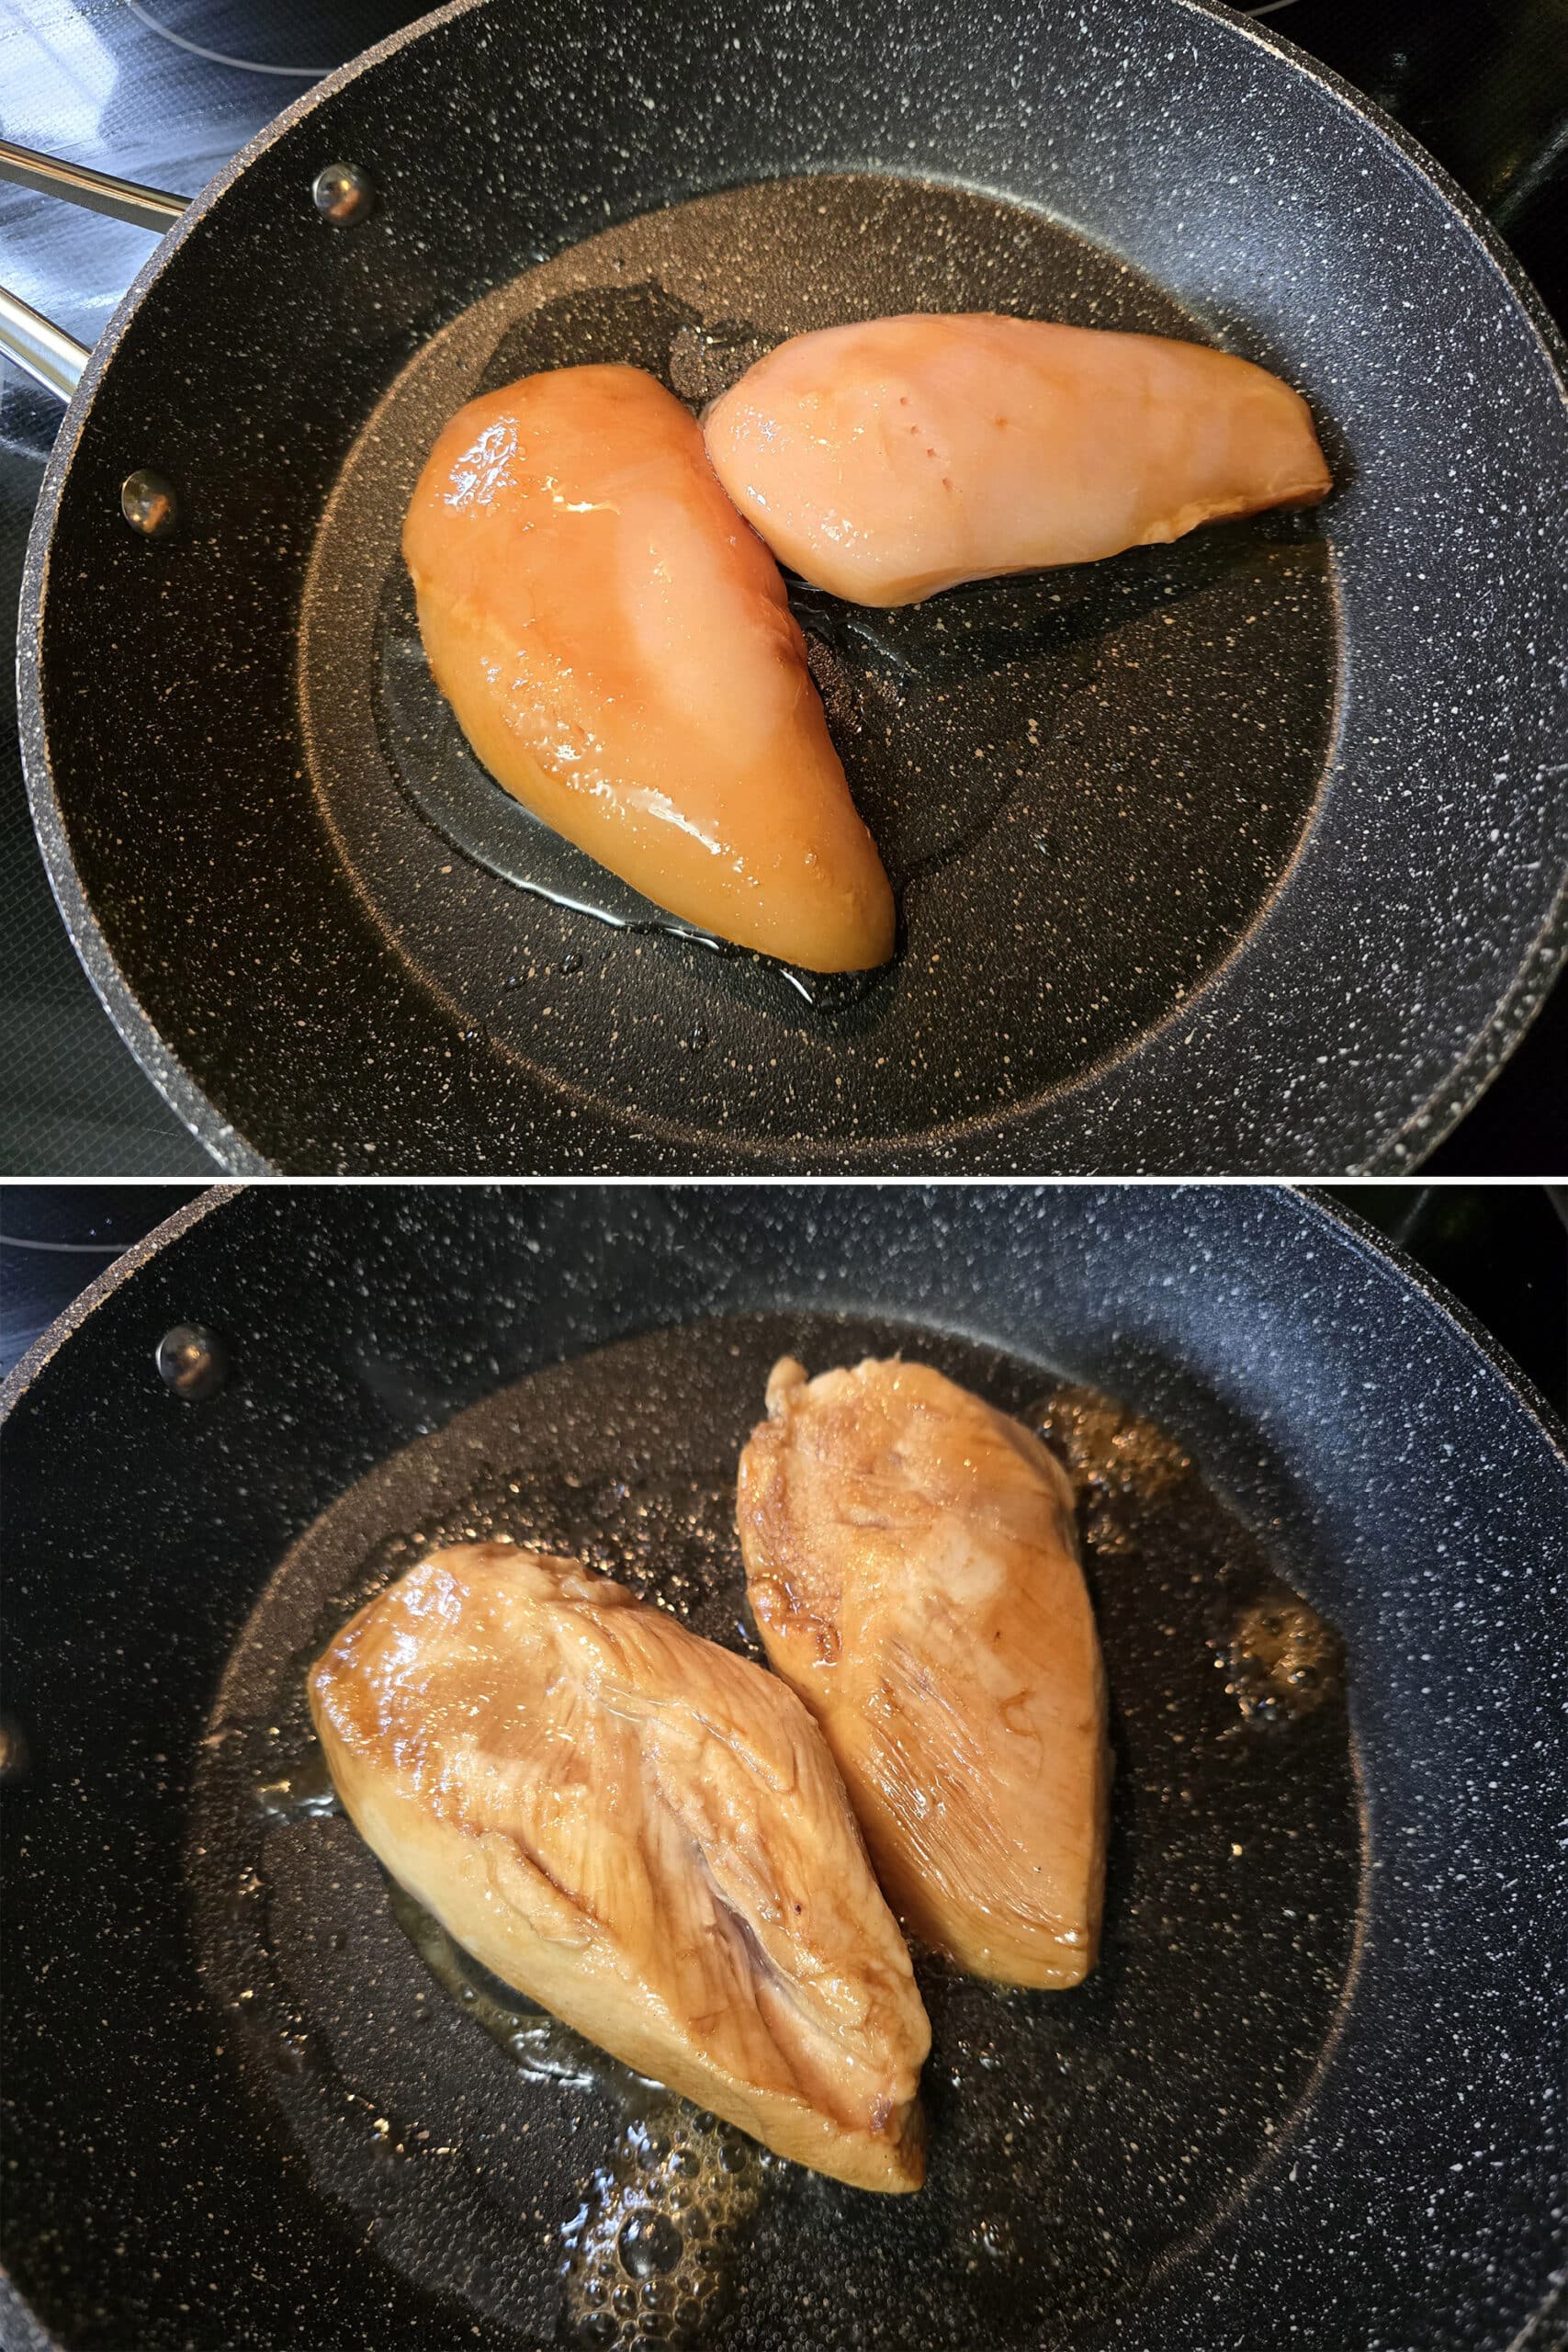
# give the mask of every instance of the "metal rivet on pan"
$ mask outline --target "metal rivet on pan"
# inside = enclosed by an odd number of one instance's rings
[[[142,469],[130,473],[121,485],[120,500],[122,514],[131,527],[147,537],[164,537],[173,528],[178,516],[174,490],[165,478],[152,470]]]
[[[228,1356],[223,1342],[214,1331],[197,1325],[178,1325],[168,1329],[158,1343],[155,1359],[160,1375],[175,1395],[187,1402],[203,1402],[222,1388],[228,1374]]]
[[[27,1741],[19,1725],[11,1717],[0,1717],[0,1785],[16,1783],[26,1776],[28,1759]]]
[[[367,175],[356,165],[334,163],[321,169],[312,184],[312,197],[318,212],[333,226],[344,227],[367,215],[374,200],[374,192]]]

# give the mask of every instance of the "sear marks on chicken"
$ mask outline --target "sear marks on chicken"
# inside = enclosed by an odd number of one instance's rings
[[[814,1380],[790,1358],[773,1367],[767,1412],[741,1456],[738,1512],[751,1603],[771,1661],[816,1714],[842,1772],[886,1892],[911,1932],[976,1975],[1019,1985],[1066,1987],[1095,1965],[1101,1909],[1109,1770],[1104,1677],[1094,1619],[1076,1550],[1071,1485],[1036,1436],[929,1367],[895,1360],[828,1372]]]
[[[917,2087],[931,2035],[905,1944],[874,1880],[838,1771],[812,1717],[777,1677],[702,1639],[574,1561],[491,1543],[441,1551],[408,1572],[346,1624],[310,1671],[310,1702],[339,1794],[356,1828],[389,1871],[484,1965],[635,2069],[681,2092],[784,2156],[865,2189],[912,2191],[923,2180],[925,2132]]]

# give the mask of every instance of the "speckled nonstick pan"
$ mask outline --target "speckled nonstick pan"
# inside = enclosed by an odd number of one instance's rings
[[[1566,865],[1568,435],[1559,345],[1505,248],[1396,128],[1271,32],[1191,0],[1045,0],[937,14],[904,0],[724,0],[649,9],[478,0],[446,10],[326,81],[233,162],[170,234],[107,329],[59,436],[29,555],[21,626],[22,722],[33,808],[61,905],[95,983],[141,1061],[195,1130],[237,1170],[1341,1170],[1413,1165],[1464,1109],[1525,1025],[1559,960]],[[587,357],[640,358],[696,401],[747,353],[800,326],[895,308],[989,306],[1213,337],[1284,374],[1313,401],[1338,485],[1326,506],[882,617],[799,599],[849,773],[901,890],[898,960],[868,984],[803,998],[783,971],[581,911],[601,885],[587,860],[562,858],[468,759],[419,663],[396,547],[401,508],[443,416],[498,373]],[[120,519],[121,482],[144,467],[174,486],[179,529],[150,542]],[[333,230],[310,201],[316,174],[335,162],[368,175],[375,207]]]
[[[6,1390],[6,2098],[0,2342],[73,2352],[475,2352],[610,2339],[565,2330],[573,2217],[604,2211],[597,2171],[626,2158],[625,2110],[592,2065],[540,2081],[538,2018],[511,2052],[491,2040],[493,1986],[453,1999],[427,1971],[358,1838],[310,1799],[300,1673],[362,1591],[441,1534],[486,1530],[577,1546],[715,1637],[743,1645],[731,1482],[773,1349],[795,1344],[813,1365],[896,1340],[1025,1413],[1065,1381],[1113,1392],[1163,1440],[1058,1421],[1110,1467],[1085,1490],[1086,1557],[1108,1660],[1116,1758],[1105,1947],[1096,1974],[1072,1995],[1001,1995],[917,1961],[932,2018],[931,2177],[919,2197],[882,2199],[781,2166],[733,2219],[660,2269],[678,2203],[639,2231],[657,2258],[611,2273],[611,2295],[709,2278],[702,2352],[1493,2352],[1553,2339],[1531,2325],[1564,2258],[1562,2068],[1567,1480],[1562,1432],[1458,1310],[1353,1224],[1287,1192],[1228,1188],[490,1190],[209,1194],[120,1261],[19,1366]],[[1268,1721],[1238,1712],[1232,1626],[1282,1580],[1340,1630],[1348,1679],[1325,1669],[1314,1710]],[[225,1354],[197,1402],[170,1395],[153,1364],[161,1335],[184,1323],[219,1333]]]

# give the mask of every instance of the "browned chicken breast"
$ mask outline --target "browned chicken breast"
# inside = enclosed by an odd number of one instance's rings
[[[339,1794],[359,1831],[389,1871],[483,1964],[637,2070],[670,2086],[791,2159],[867,2189],[911,2191],[924,2177],[924,2132],[917,2085],[931,2037],[903,1939],[877,1888],[839,1774],[810,1715],[775,1677],[707,1642],[576,1562],[497,1544],[436,1553],[354,1617],[310,1672],[310,1702]]]
[[[497,781],[549,825],[676,917],[748,947],[821,971],[870,969],[894,953],[894,898],[875,848],[854,808],[777,566],[718,486],[695,420],[654,378],[633,367],[608,365],[547,370],[469,402],[449,422],[430,456],[406,517],[403,542],[429,665],[475,752]]]
[[[1101,1908],[1108,1776],[1104,1678],[1096,1630],[1076,1550],[1068,1479],[1033,1434],[927,1366],[872,1360],[812,1379],[785,1358],[768,1382],[768,1416],[741,1456],[738,1513],[752,1606],[772,1662],[817,1715],[841,1770],[886,1893],[910,1929],[977,1975],[1016,1984],[1062,1987],[1078,1983],[1095,1963]]]

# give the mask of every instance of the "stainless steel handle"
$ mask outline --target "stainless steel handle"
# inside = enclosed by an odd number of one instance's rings
[[[69,401],[90,356],[90,350],[6,289],[0,288],[0,354],[19,367],[45,388]]]
[[[0,177],[162,235],[183,214],[189,198],[120,180],[0,140]],[[0,286],[0,352],[44,387],[68,401],[90,356],[88,349],[16,296]]]
[[[113,217],[161,235],[182,215],[190,198],[133,184],[0,140],[0,178]]]

